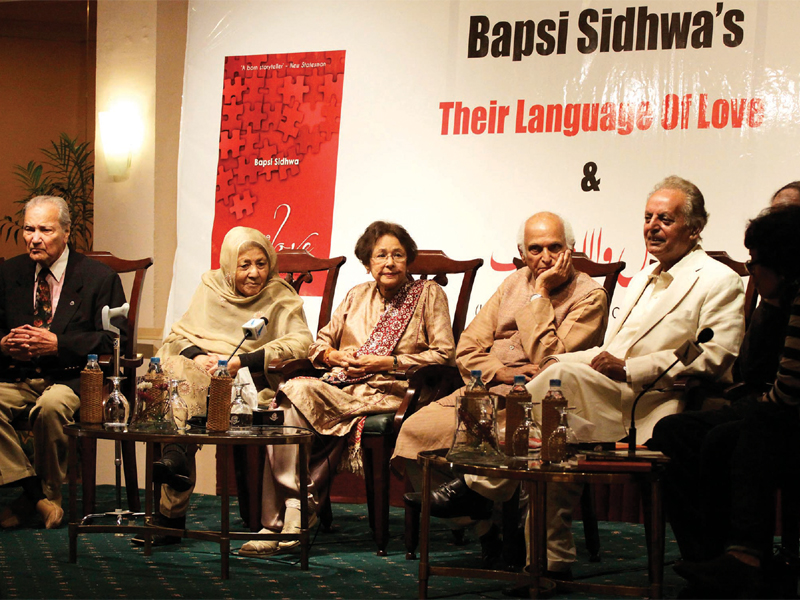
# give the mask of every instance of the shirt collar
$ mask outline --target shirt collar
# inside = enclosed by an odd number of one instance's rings
[[[62,253],[59,257],[49,268],[53,276],[57,282],[60,282],[65,272],[68,261],[69,253],[69,246],[67,245]],[[42,268],[42,267],[38,262],[35,271],[35,279],[38,278],[38,275]]]
[[[666,272],[661,272],[661,265],[659,264],[650,276],[656,278],[660,277],[669,281],[671,281],[680,276],[683,270],[692,270],[691,264],[693,255],[697,252],[703,251],[701,245],[698,243],[685,255]]]

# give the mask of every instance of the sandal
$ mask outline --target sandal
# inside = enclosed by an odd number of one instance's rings
[[[265,558],[276,554],[281,551],[277,540],[252,540],[247,542],[238,550],[238,555],[255,558]],[[258,534],[264,534],[273,533],[270,529],[262,528]]]

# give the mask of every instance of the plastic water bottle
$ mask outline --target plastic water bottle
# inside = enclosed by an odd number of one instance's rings
[[[553,433],[559,426],[561,420],[559,412],[559,408],[563,408],[567,407],[567,402],[561,390],[561,379],[550,379],[550,388],[542,401],[542,460],[545,462],[557,462],[563,459],[559,457],[552,457],[548,443]]]
[[[98,356],[95,354],[89,354],[87,358],[87,363],[80,375],[80,394],[82,407],[80,413],[81,422],[86,423],[103,423],[103,374],[98,362]]]
[[[161,361],[160,357],[151,357],[149,363],[147,374],[151,377],[149,378],[154,378],[158,375],[162,375],[163,371],[161,365]]]
[[[525,415],[523,404],[531,402],[531,397],[525,387],[526,379],[525,375],[515,375],[513,386],[506,397],[505,453],[509,456],[528,456],[528,431],[523,432],[521,428]]]
[[[206,426],[208,430],[215,431],[227,431],[230,427],[230,419],[231,399],[232,379],[228,371],[226,359],[219,359],[217,369],[211,380],[209,397],[208,414],[207,422]]]
[[[486,388],[482,380],[482,370],[471,370],[470,372],[471,378],[469,382],[466,387],[466,392],[475,391],[485,391]]]
[[[217,369],[214,374],[215,377],[230,377],[227,366],[228,362],[227,359],[219,359],[218,362]]]

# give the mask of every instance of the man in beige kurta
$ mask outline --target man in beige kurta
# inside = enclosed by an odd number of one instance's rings
[[[585,274],[575,271],[571,263],[571,252],[574,242],[570,225],[553,213],[538,213],[527,220],[518,247],[526,266],[507,277],[461,336],[456,351],[456,363],[466,382],[471,370],[481,369],[483,382],[495,393],[503,395],[510,390],[514,375],[522,374],[531,380],[538,372],[538,364],[547,356],[589,348],[602,342],[608,315],[608,299],[605,290]],[[423,408],[405,422],[399,434],[394,457],[406,458],[412,480],[416,478],[413,465],[419,452],[451,447],[455,428],[454,399],[464,392],[460,390]]]
[[[456,352],[456,362],[466,382],[471,370],[481,369],[483,381],[492,392],[505,396],[510,390],[514,375],[524,375],[530,380],[537,376],[540,362],[549,356],[590,348],[602,342],[607,324],[609,299],[605,290],[587,275],[576,271],[571,262],[574,237],[570,224],[557,215],[545,212],[531,216],[519,231],[518,248],[525,265],[506,279],[460,337]],[[408,475],[416,489],[421,489],[421,473],[415,461],[418,452],[451,447],[455,427],[455,398],[463,392],[463,388],[450,395],[421,409],[405,422],[399,434],[394,457],[403,457]],[[473,490],[496,501],[502,501],[512,497],[517,482],[468,477],[466,482]],[[476,526],[477,535],[482,536],[490,530],[491,522],[483,521]],[[553,570],[561,561],[557,552],[550,556]],[[547,522],[555,522],[558,516],[548,509]],[[568,490],[577,497],[581,488]]]

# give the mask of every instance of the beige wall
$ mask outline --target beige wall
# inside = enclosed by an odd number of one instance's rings
[[[144,124],[143,146],[133,154],[130,172],[124,181],[114,181],[107,173],[99,127],[95,141],[97,149],[95,196],[95,248],[108,250],[124,258],[154,257],[154,265],[148,273],[140,315],[139,343],[159,346],[169,292],[176,241],[175,217],[176,213],[177,165],[188,5],[186,0],[134,1],[98,0],[96,112],[108,110],[116,100],[133,100],[139,108]],[[198,493],[214,493],[214,448],[210,447],[198,454]],[[98,461],[98,484],[113,484],[113,445],[100,442]],[[139,486],[144,484],[144,448],[137,450],[139,465]]]

